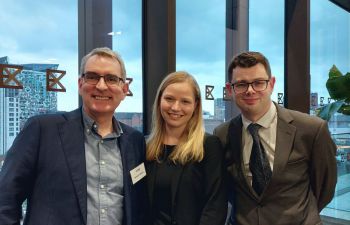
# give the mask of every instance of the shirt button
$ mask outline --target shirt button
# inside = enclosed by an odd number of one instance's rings
[[[105,161],[101,161],[101,165],[105,165]]]
[[[101,213],[104,214],[105,214],[106,210],[105,209],[101,209]]]
[[[102,140],[99,142],[102,144],[105,142]]]
[[[101,189],[104,189],[105,187],[102,183],[100,186]]]

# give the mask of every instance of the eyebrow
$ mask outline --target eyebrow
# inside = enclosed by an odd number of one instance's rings
[[[238,80],[240,81],[236,80],[232,83],[248,83],[261,80],[267,80],[270,78],[266,77],[268,78],[258,78],[251,80],[253,81],[243,80]]]
[[[99,73],[91,71],[87,71],[85,72],[84,73],[84,74],[89,73],[95,74],[101,76],[111,75],[116,76],[123,79],[123,77],[115,74],[109,73],[103,75]]]

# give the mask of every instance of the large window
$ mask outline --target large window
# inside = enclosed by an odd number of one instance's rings
[[[69,0],[56,1],[48,0],[50,1],[31,0],[33,1],[2,1],[1,4],[0,22],[1,26],[0,33],[0,63],[7,67],[13,66],[21,68],[21,72],[15,78],[23,85],[23,89],[17,89],[0,87],[0,162],[3,156],[11,145],[15,137],[28,118],[34,115],[62,111],[72,110],[78,106],[77,84],[78,76],[78,43],[77,2]],[[47,91],[46,86],[46,69],[66,71],[66,75],[58,81],[66,88],[66,92]],[[16,68],[6,68],[7,72],[4,70],[0,71],[4,75],[8,75],[8,73],[15,73]],[[6,84],[13,86],[19,86],[13,79]],[[58,84],[51,87],[57,89],[63,89]],[[53,73],[53,76],[59,77],[61,73]]]
[[[311,115],[316,111],[314,110],[335,100],[331,100],[326,87],[329,71],[334,64],[340,71],[343,74],[350,72],[350,14],[330,1],[318,0],[311,1],[311,6],[310,43],[311,46],[310,53],[311,89]],[[334,140],[337,145],[337,152],[338,180],[334,197],[332,201],[322,212],[323,216],[336,218],[350,222],[350,205],[349,201],[350,197],[350,116],[339,113],[335,113],[329,121],[329,128]]]
[[[14,140],[28,118],[35,115],[71,110],[78,107],[78,43],[77,2],[69,0],[49,1],[33,0],[29,1],[2,1],[0,17],[0,49],[1,79],[8,86],[16,86],[23,85],[22,89],[0,87],[0,171],[2,166],[4,157]],[[57,78],[66,73],[59,81],[63,86],[49,82],[50,89],[66,89],[66,92],[47,91],[47,70],[56,70],[49,79]],[[9,74],[14,74],[21,69],[14,79],[8,79]],[[23,214],[26,212],[26,201],[23,205]]]
[[[205,1],[197,0],[190,1],[184,0],[176,0],[176,70],[184,70],[190,73],[196,78],[201,90],[206,131],[210,132],[218,125],[224,121],[225,115],[224,111],[223,90],[225,83],[225,15],[226,5],[225,1],[219,0],[209,0]]]
[[[263,53],[268,59],[270,63],[272,75],[276,77],[276,82],[272,98],[274,101],[282,103],[283,101],[283,97],[279,101],[278,97],[284,95],[284,1],[268,0],[249,0],[249,51],[257,51]]]
[[[115,0],[113,3],[113,30],[110,34],[113,39],[113,49],[119,53],[125,62],[127,77],[132,79],[129,87],[132,94],[132,96],[127,96],[120,106],[116,109],[118,119],[141,131],[142,131],[142,45],[142,35],[141,31],[142,21],[141,15],[142,9],[142,1],[136,0]]]

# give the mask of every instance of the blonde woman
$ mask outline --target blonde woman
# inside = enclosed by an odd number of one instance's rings
[[[183,225],[221,225],[225,222],[227,207],[226,191],[223,182],[223,150],[219,138],[205,133],[202,116],[202,105],[199,87],[194,78],[186,72],[175,72],[168,75],[162,82],[157,92],[153,108],[152,127],[151,133],[147,141],[147,163],[148,185],[150,201],[150,217],[152,225],[168,225],[172,224]]]

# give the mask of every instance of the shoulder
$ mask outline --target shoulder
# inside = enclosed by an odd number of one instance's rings
[[[308,113],[304,113],[294,110],[287,109],[279,106],[278,109],[278,115],[279,119],[285,120],[285,121],[295,125],[296,126],[307,126],[318,127],[322,125],[327,123],[326,121],[316,116],[307,114]]]
[[[226,142],[227,135],[230,122],[229,121],[224,123],[218,126],[213,130],[213,134],[219,138],[221,142],[221,143],[225,144]]]
[[[144,140],[144,137],[142,133],[136,129],[122,122],[118,121],[122,129],[124,134],[127,135],[129,135],[133,137],[143,138]]]
[[[239,114],[238,116],[234,118],[229,121],[223,123],[218,126],[214,129],[213,134],[219,138],[223,144],[226,144],[227,140],[226,141],[229,127],[233,125],[233,126],[237,127],[241,126],[241,117]]]
[[[280,109],[278,109],[278,119],[277,124],[278,128],[277,129],[285,127],[292,127],[292,128],[297,130],[298,131],[298,135],[309,135],[313,136],[318,134],[321,132],[328,135],[329,132],[328,127],[328,122],[316,116],[311,115],[297,111],[293,110],[287,109],[280,107]]]
[[[220,133],[227,131],[230,123],[230,121],[226,121],[228,122],[225,122],[219,125],[215,128],[214,129],[213,133],[215,134]]]
[[[143,136],[143,134],[141,132],[134,128],[118,120],[119,123],[124,133],[136,135],[140,135]]]
[[[221,143],[219,137],[216,136],[208,133],[205,133],[204,140],[204,146],[211,145],[215,145],[219,143],[221,146]]]
[[[204,146],[205,156],[212,155],[212,154],[219,155],[219,156],[223,154],[223,148],[222,144],[220,140],[217,136],[206,133],[204,139]]]
[[[48,126],[54,124],[60,123],[69,120],[72,116],[77,117],[78,115],[81,119],[81,115],[79,114],[77,114],[76,110],[74,111],[69,112],[65,112],[59,111],[60,112],[50,113],[46,114],[38,115],[33,116],[28,119],[25,126],[29,126],[29,125],[37,123],[44,126]]]

